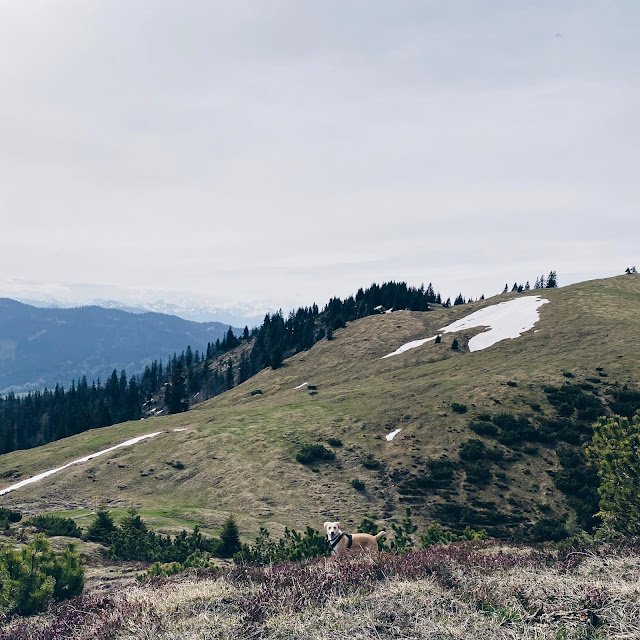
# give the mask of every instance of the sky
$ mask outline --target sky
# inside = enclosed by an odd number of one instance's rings
[[[640,3],[633,1],[388,0],[287,0],[220,2],[216,0],[6,0],[0,8],[0,296],[84,304],[98,297],[136,303],[157,300],[289,309],[348,295],[375,282],[401,280],[415,286],[430,282],[446,297],[491,295],[555,269],[560,285],[619,274],[640,262],[640,117]]]

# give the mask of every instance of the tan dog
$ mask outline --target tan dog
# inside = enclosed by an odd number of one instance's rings
[[[366,551],[373,553],[378,551],[378,540],[387,533],[383,531],[374,536],[369,534],[363,533],[347,534],[342,532],[340,528],[340,522],[324,522],[324,528],[327,533],[329,543],[332,549],[332,553],[338,555],[350,552],[355,553],[359,553]]]

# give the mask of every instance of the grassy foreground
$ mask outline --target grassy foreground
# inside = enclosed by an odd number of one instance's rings
[[[110,596],[93,590],[36,618],[14,620],[0,630],[0,640],[47,639],[62,638],[66,640],[154,638],[160,640],[207,638],[305,638],[310,640],[333,637],[356,638],[450,638],[605,639],[640,638],[640,596],[637,583],[640,572],[640,547],[635,544],[601,546],[550,552],[523,546],[509,546],[496,542],[469,542],[433,547],[399,556],[382,553],[375,561],[368,557],[281,564],[263,568],[242,565],[220,574],[186,574],[142,583],[131,583]]]

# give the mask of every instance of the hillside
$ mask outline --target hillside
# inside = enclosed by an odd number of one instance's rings
[[[124,368],[129,375],[139,373],[155,358],[165,358],[176,352],[181,353],[189,343],[195,351],[206,349],[208,343],[223,338],[229,327],[218,322],[196,323],[173,316],[155,313],[137,314],[94,306],[69,309],[52,309],[38,308],[8,299],[0,299],[0,395],[11,391],[20,392],[53,387],[58,383],[68,387],[72,380],[79,380],[84,374],[90,383],[100,377],[105,380],[115,368],[119,372]]]
[[[487,528],[496,535],[529,536],[533,524],[543,519],[570,524],[572,493],[558,489],[553,478],[563,469],[562,454],[584,440],[592,413],[625,399],[620,390],[626,384],[633,403],[640,378],[640,276],[630,275],[530,293],[549,301],[539,308],[540,320],[522,336],[470,353],[467,343],[483,329],[464,329],[390,358],[381,359],[407,342],[437,335],[442,328],[480,309],[523,296],[515,293],[456,307],[425,312],[401,311],[367,317],[352,323],[273,370],[268,368],[234,389],[181,414],[94,430],[29,451],[15,452],[0,457],[1,487],[133,437],[161,431],[159,435],[84,463],[0,497],[0,504],[28,512],[69,511],[81,525],[87,523],[98,495],[114,510],[137,506],[151,524],[172,531],[191,523],[201,523],[207,531],[216,531],[230,512],[236,513],[243,537],[251,537],[262,524],[277,535],[287,526],[320,528],[324,520],[337,518],[350,530],[366,516],[388,526],[410,505],[421,528],[433,518],[454,529],[467,525]],[[471,431],[469,423],[489,423],[502,413],[529,425],[526,432],[508,432],[506,422],[492,435]],[[321,443],[335,453],[335,460],[304,465],[295,459],[303,446]],[[460,446],[473,438],[485,447],[478,459]],[[574,406],[569,403],[568,389],[581,401]],[[364,482],[364,491],[351,486],[354,478]],[[451,404],[466,405],[466,413],[455,412]],[[385,436],[401,428],[391,441]],[[454,336],[460,349],[450,348]]]

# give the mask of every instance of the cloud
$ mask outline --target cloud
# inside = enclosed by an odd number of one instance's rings
[[[562,281],[561,264],[577,277],[593,273],[593,249],[606,273],[633,261],[640,224],[636,217],[640,90],[634,80],[640,57],[635,30],[640,11],[632,2],[611,10],[598,2],[538,3],[404,1],[227,3],[150,1],[39,2],[29,0],[0,6],[0,80],[5,98],[0,104],[0,203],[4,226],[0,239],[0,270],[12,277],[85,291],[83,283],[137,290],[200,293],[204,287],[227,299],[270,298],[275,306],[323,300],[381,279],[419,279],[474,295],[515,277],[524,280],[555,267]]]

